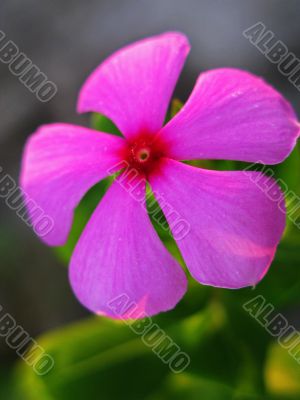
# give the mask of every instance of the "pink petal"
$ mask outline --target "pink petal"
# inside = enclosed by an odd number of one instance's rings
[[[40,234],[45,242],[50,245],[62,245],[66,241],[72,222],[74,209],[84,195],[91,187],[109,174],[108,170],[121,161],[121,151],[124,147],[124,140],[115,136],[85,128],[64,124],[43,125],[29,139],[26,145],[22,163],[21,180],[22,189],[26,192],[26,196],[34,200],[37,205],[42,208],[43,212],[53,220],[54,224],[50,232],[44,235]],[[33,220],[33,209],[31,205],[29,212]]]
[[[116,180],[110,187],[89,221],[76,247],[72,257],[70,268],[70,280],[75,294],[83,305],[94,312],[118,318],[136,318],[156,314],[173,308],[186,291],[187,282],[183,270],[167,251],[157,235],[141,202],[145,199],[145,182],[140,181],[139,193],[139,200]],[[122,297],[126,300],[124,306],[116,310],[111,306],[117,299]],[[128,304],[134,305],[128,310]]]
[[[170,32],[161,35],[152,37],[139,41],[116,52],[97,68],[89,77],[81,90],[78,103],[78,112],[92,111],[101,113],[110,118],[127,138],[132,138],[140,132],[156,133],[162,126],[170,99],[190,47],[187,39],[182,33]]]
[[[285,226],[285,215],[284,198],[276,183],[272,180],[257,172],[224,172],[204,170],[186,165],[166,158],[159,174],[150,177],[150,184],[160,205],[164,209],[164,202],[168,203],[168,210],[173,209],[188,228],[184,235],[180,234],[180,224],[175,224],[173,212],[172,219],[166,215],[174,236],[185,261],[193,277],[203,284],[227,288],[237,288],[253,285],[260,281],[270,266]],[[273,191],[263,192],[273,184]],[[253,180],[259,179],[259,188]]]
[[[213,70],[201,74],[189,99],[183,109],[160,131],[160,136],[166,143],[170,149],[169,157],[181,160],[202,159],[224,159],[277,164],[287,157],[295,145],[299,132],[299,126],[294,112],[288,102],[276,91],[261,79],[244,71],[226,68]]]

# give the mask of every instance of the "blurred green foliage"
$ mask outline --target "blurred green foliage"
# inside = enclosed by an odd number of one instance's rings
[[[257,287],[233,291],[202,286],[190,279],[188,293],[174,310],[152,318],[191,358],[191,365],[183,372],[175,375],[142,341],[123,321],[116,322],[103,317],[93,317],[45,334],[38,338],[38,342],[55,359],[55,366],[46,376],[40,377],[23,362],[19,361],[13,370],[1,373],[2,382],[10,382],[11,393],[1,393],[1,399],[44,400],[71,400],[97,398],[104,400],[122,399],[143,400],[181,399],[192,400],[204,399],[209,400],[300,400],[300,366],[243,308],[244,303],[259,294],[276,307],[276,312],[284,312],[289,309],[299,309],[300,301],[299,251],[300,233],[294,225],[288,222],[288,226],[270,271]],[[76,211],[74,225],[67,245],[56,250],[57,255],[66,265],[85,224],[111,182],[110,177],[97,185],[87,194]],[[300,166],[299,149],[296,148],[289,158],[281,165],[274,167],[277,178],[281,178],[296,194],[300,195]],[[204,167],[224,170],[243,168],[243,163],[228,161],[199,161],[191,164]],[[174,240],[153,221],[154,226],[167,247],[185,268]],[[92,124],[95,129],[119,134],[117,128],[103,116],[93,115]],[[173,115],[182,107],[177,100],[169,111]]]

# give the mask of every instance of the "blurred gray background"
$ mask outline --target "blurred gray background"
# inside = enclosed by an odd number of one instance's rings
[[[264,77],[286,96],[300,114],[300,94],[257,49],[243,37],[242,32],[256,22],[261,21],[300,58],[300,2],[296,0],[256,0],[252,1],[232,0],[89,0],[0,0],[0,28],[58,87],[58,94],[48,103],[42,103],[9,72],[7,65],[0,63],[0,140],[1,166],[17,180],[19,171],[22,148],[26,139],[40,124],[58,121],[88,125],[88,116],[76,115],[75,107],[79,88],[89,73],[110,53],[128,43],[137,39],[169,30],[180,30],[189,36],[192,46],[192,50],[176,90],[176,96],[182,100],[186,100],[199,73],[204,70],[218,67],[231,66],[246,69]],[[0,304],[27,330],[34,335],[85,315],[86,311],[78,304],[69,287],[66,267],[59,262],[51,249],[42,244],[22,221],[0,200]],[[14,356],[13,352],[0,344],[1,350],[9,358]]]

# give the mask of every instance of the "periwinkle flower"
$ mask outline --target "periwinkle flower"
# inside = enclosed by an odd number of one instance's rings
[[[60,123],[41,126],[29,139],[24,154],[21,178],[21,186],[54,220],[54,229],[42,238],[48,245],[56,246],[65,244],[72,224],[74,210],[86,192],[124,162],[137,173],[135,180],[145,196],[145,181],[149,183],[163,211],[163,198],[190,227],[187,234],[177,240],[177,244],[192,276],[202,284],[234,289],[254,285],[261,280],[268,270],[285,227],[285,214],[277,206],[284,203],[284,197],[276,183],[265,177],[265,185],[273,185],[280,201],[273,202],[253,181],[261,173],[253,171],[213,171],[186,165],[183,160],[218,159],[275,164],[285,159],[294,148],[299,132],[299,124],[292,108],[280,94],[261,79],[245,71],[229,68],[215,69],[201,74],[188,101],[172,119],[163,126],[168,106],[176,83],[190,48],[187,38],[182,33],[170,32],[140,41],[118,51],[101,64],[86,81],[79,95],[78,112],[98,112],[110,118],[123,134],[123,138],[86,128]],[[124,292],[138,307],[130,317],[150,316],[173,308],[185,293],[187,286],[186,276],[179,264],[164,247],[152,225],[145,209],[117,179],[110,186],[81,235],[71,259],[70,272],[71,285],[80,302],[93,312],[115,317],[108,306],[109,301]],[[172,215],[165,214],[172,230]],[[130,186],[129,177],[124,175],[123,180]]]

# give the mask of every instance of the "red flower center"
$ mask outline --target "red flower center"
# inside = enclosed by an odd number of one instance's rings
[[[125,152],[124,157],[125,161],[129,164],[129,168],[137,170],[139,174],[146,176],[148,175],[150,171],[152,172],[159,166],[159,162],[162,157],[166,156],[166,148],[161,140],[155,138],[151,135],[142,134],[134,140],[129,142]]]

